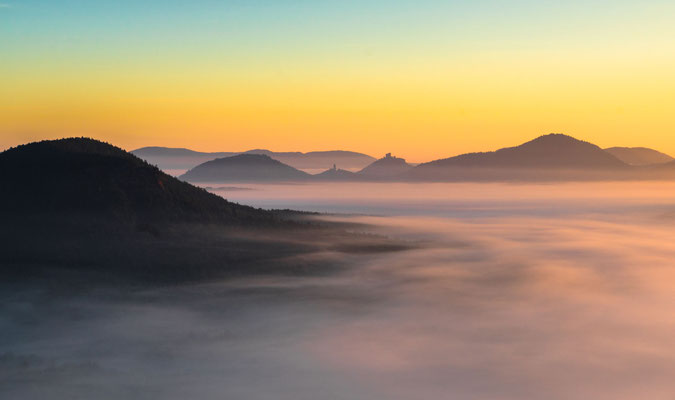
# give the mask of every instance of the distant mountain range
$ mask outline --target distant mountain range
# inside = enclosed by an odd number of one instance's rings
[[[265,155],[259,154],[242,154],[208,161],[189,170],[179,178],[191,182],[288,182],[311,181],[368,181],[388,179],[397,177],[408,171],[413,167],[402,159],[387,154],[385,157],[375,161],[358,172],[352,172],[334,167],[317,174],[309,174]]]
[[[184,174],[181,179],[197,182],[230,182],[339,181],[492,181],[515,180],[592,180],[615,179],[669,179],[675,172],[668,161],[675,162],[668,156],[650,149],[638,148],[613,148],[604,150],[594,144],[561,134],[547,134],[520,145],[489,152],[466,154],[412,166],[403,159],[389,155],[371,163],[356,173],[334,167],[319,174],[310,175],[266,156],[241,155],[221,158],[201,164]]]
[[[264,155],[298,169],[318,170],[327,169],[335,165],[342,169],[353,170],[358,170],[373,162],[375,158],[365,154],[348,151],[316,151],[304,153],[300,152],[277,152],[261,149],[250,150],[243,152],[199,152],[182,148],[150,147],[144,147],[130,152],[163,170],[187,170],[205,162],[220,158],[230,157],[241,154],[253,154]]]

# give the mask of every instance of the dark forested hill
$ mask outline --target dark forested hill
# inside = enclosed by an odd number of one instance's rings
[[[14,215],[27,214],[89,213],[100,217],[107,216],[127,221],[199,222],[220,222],[235,223],[247,220],[259,220],[272,219],[269,212],[231,203],[202,189],[195,187],[170,176],[135,156],[109,144],[86,138],[69,138],[25,144],[0,153],[0,211]]]

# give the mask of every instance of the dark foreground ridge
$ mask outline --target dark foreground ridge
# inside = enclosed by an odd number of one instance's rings
[[[308,214],[291,211],[269,211],[236,204],[170,176],[135,156],[109,144],[86,138],[70,138],[26,144],[0,153],[0,215],[4,223],[0,236],[0,270],[7,279],[51,279],[58,282],[66,277],[84,281],[163,283],[207,279],[215,277],[260,273],[290,274],[320,273],[318,266],[334,266],[317,256],[328,251],[390,251],[404,247],[378,237],[346,233],[344,228],[317,221]]]
[[[0,153],[0,189],[4,195],[0,197],[0,212],[9,212],[13,215],[36,215],[89,214],[96,217],[113,218],[118,221],[135,223],[198,222],[237,224],[272,221],[274,217],[270,212],[228,202],[218,196],[179,180],[166,174],[130,153],[109,144],[86,138],[70,138],[26,144]]]

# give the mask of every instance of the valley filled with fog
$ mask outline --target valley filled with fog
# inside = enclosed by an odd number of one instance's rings
[[[672,345],[675,329],[675,182],[591,182],[543,184],[467,183],[340,183],[201,185],[229,200],[256,207],[319,212],[314,218],[348,222],[349,229],[409,242],[411,250],[360,254],[321,254],[342,266],[337,272],[294,276],[258,276],[159,288],[97,289],[67,292],[27,286],[18,290],[3,283],[0,310],[0,397],[25,399],[157,399],[444,399],[671,399],[674,392],[675,350]]]

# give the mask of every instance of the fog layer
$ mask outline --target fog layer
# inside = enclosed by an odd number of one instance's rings
[[[371,231],[420,244],[416,250],[356,256],[340,260],[351,267],[333,275],[314,277],[258,277],[163,289],[69,293],[3,286],[0,310],[0,398],[104,399],[434,399],[671,399],[675,389],[675,273],[674,184],[653,182],[538,185],[470,184],[288,185],[246,186],[253,190],[215,191],[235,201],[258,206],[360,214],[322,217],[371,224]]]

